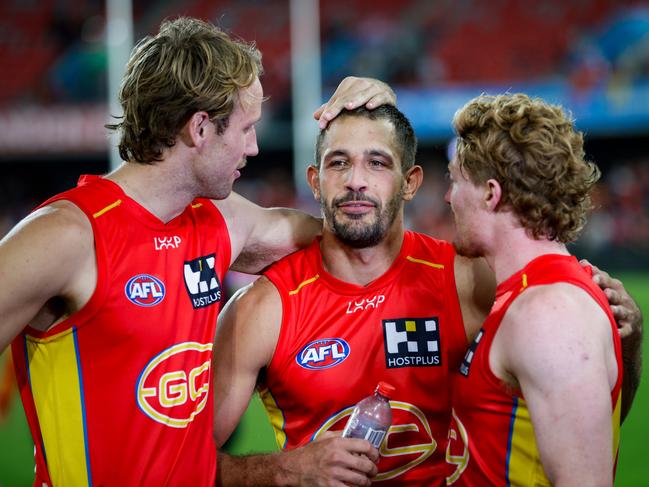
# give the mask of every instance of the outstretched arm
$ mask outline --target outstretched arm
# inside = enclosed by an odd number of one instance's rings
[[[321,232],[322,226],[321,220],[301,211],[287,208],[263,208],[233,192],[226,199],[213,201],[225,218],[230,236],[232,253],[230,269],[251,274],[259,273],[268,266],[286,255],[306,246]]]
[[[643,319],[642,314],[637,304],[626,290],[620,280],[612,278],[608,273],[583,260],[581,265],[591,265],[593,272],[593,280],[603,290],[609,301],[612,312],[618,324],[621,338],[624,370],[622,390],[621,422],[625,419],[629,412],[640,382],[642,366],[642,353]]]
[[[239,421],[253,393],[260,370],[270,362],[276,346],[280,330],[282,317],[281,299],[275,287],[264,276],[230,299],[220,316],[214,350],[214,387],[215,401],[214,430],[217,446],[221,447],[229,437]],[[327,437],[291,451],[265,455],[234,457],[221,453],[217,475],[219,484],[224,486],[287,485],[303,486],[336,485],[342,486],[346,483],[356,485],[369,485],[371,476],[376,475],[376,465],[372,462],[378,458],[378,452],[367,441],[337,437]]]

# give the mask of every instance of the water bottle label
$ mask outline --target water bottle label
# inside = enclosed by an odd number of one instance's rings
[[[375,430],[370,427],[368,427],[366,432],[365,439],[369,441],[377,450],[380,446],[386,433],[386,430]]]
[[[386,427],[373,428],[367,423],[360,420],[358,414],[353,414],[343,430],[342,437],[357,438],[368,440],[374,447],[379,448],[386,434],[388,428]]]

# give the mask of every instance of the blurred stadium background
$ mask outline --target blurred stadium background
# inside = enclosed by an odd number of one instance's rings
[[[396,89],[400,108],[411,118],[420,141],[419,162],[426,170],[425,184],[407,210],[409,227],[442,238],[452,238],[453,228],[443,197],[445,189],[446,147],[452,135],[450,123],[454,111],[470,98],[483,92],[524,91],[563,105],[573,112],[578,127],[586,133],[588,157],[598,163],[604,174],[596,192],[597,210],[573,251],[621,277],[649,317],[649,1],[615,0],[320,0],[293,0],[293,13],[310,3],[320,15],[300,18],[297,24],[320,35],[314,52],[302,56],[304,64],[291,66],[291,4],[290,0],[133,0],[133,39],[155,32],[162,19],[185,14],[210,20],[243,39],[256,42],[264,56],[265,73],[262,82],[269,99],[258,132],[261,155],[252,159],[234,189],[264,206],[295,206],[313,212],[319,211],[301,185],[315,128],[311,125],[304,136],[292,123],[301,98],[294,93],[292,74],[316,80],[316,98],[308,108],[313,111],[345,75],[370,76],[385,80]],[[2,0],[0,8],[0,237],[44,198],[74,185],[80,173],[104,173],[110,169],[109,141],[103,126],[108,120],[109,107],[107,6],[104,0]],[[33,477],[32,446],[18,397],[7,394],[13,386],[4,355],[0,362],[0,486],[29,486]],[[649,408],[649,387],[646,373],[633,410],[624,426],[616,486],[649,486],[648,420],[643,415]],[[233,452],[264,451],[276,448],[259,404],[254,402],[246,420],[229,445]],[[229,284],[233,290],[248,278],[232,274]]]

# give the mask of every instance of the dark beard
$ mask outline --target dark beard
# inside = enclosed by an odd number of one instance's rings
[[[393,223],[402,207],[403,186],[388,203],[384,211],[380,202],[366,196],[361,193],[351,191],[342,197],[335,199],[329,207],[321,197],[321,207],[326,220],[330,223],[333,233],[339,241],[352,248],[366,248],[376,246],[384,239],[388,229]],[[375,219],[372,223],[364,225],[355,225],[354,221],[348,222],[342,222],[336,217],[335,210],[340,204],[351,201],[367,201],[375,205]],[[360,220],[367,215],[346,215],[350,220]]]

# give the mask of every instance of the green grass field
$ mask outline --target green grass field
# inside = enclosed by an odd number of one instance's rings
[[[649,420],[645,415],[649,408],[649,373],[645,371],[632,411],[623,425],[616,487],[640,487],[649,486],[649,457],[646,444],[649,433]],[[0,427],[0,487],[27,487],[32,485],[33,477],[33,448],[20,403],[17,397],[8,418]],[[269,425],[258,398],[254,398],[243,422],[227,446],[228,451],[235,453],[246,453],[271,451],[277,448]],[[629,274],[622,277],[627,288],[639,303],[645,317],[649,320],[649,275]],[[645,339],[644,344],[645,364],[649,359],[649,339]]]

